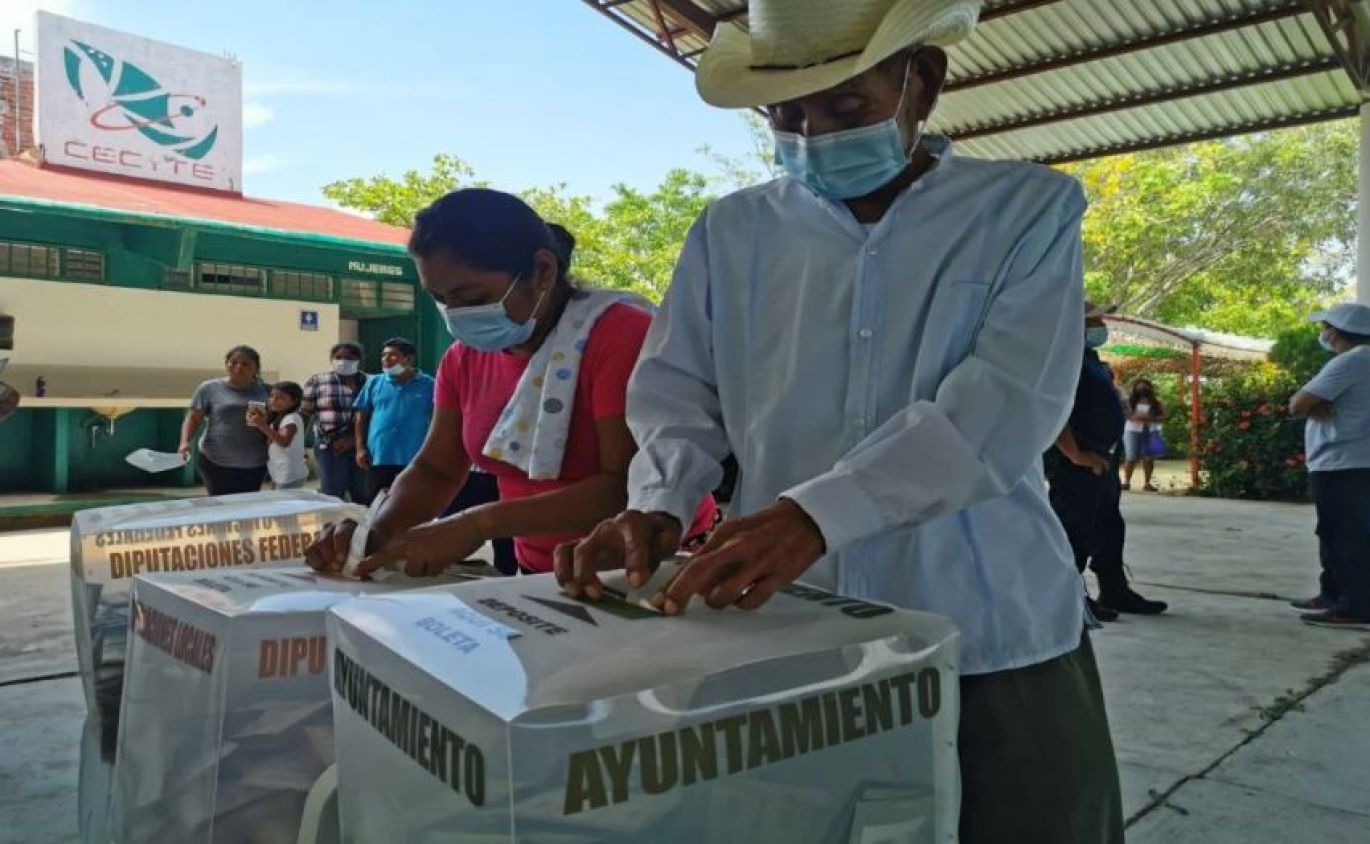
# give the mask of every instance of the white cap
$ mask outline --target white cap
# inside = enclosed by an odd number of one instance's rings
[[[1310,316],[1310,322],[1324,322],[1339,330],[1349,333],[1360,335],[1370,336],[1370,306],[1357,303],[1343,303],[1323,311],[1315,313]]]

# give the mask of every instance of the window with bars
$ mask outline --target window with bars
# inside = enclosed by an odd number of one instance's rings
[[[328,274],[288,270],[271,270],[271,291],[273,295],[294,299],[300,299],[316,301],[332,301],[332,278]]]
[[[413,311],[415,302],[415,293],[412,285],[403,283],[381,282],[381,309],[389,311],[403,311],[408,312]]]
[[[190,273],[184,270],[174,270],[169,267],[162,274],[162,288],[166,290],[189,290],[191,286],[190,281]]]
[[[197,268],[198,272],[196,286],[203,290],[219,293],[227,293],[245,295],[261,295],[264,291],[264,272],[256,267],[218,263],[200,263]]]
[[[0,273],[49,278],[58,278],[60,274],[59,250],[54,247],[8,241],[0,241]]]
[[[379,283],[371,280],[343,278],[341,282],[342,302],[343,307],[365,310],[377,310],[380,306],[380,298]]]
[[[413,312],[415,305],[415,292],[412,285],[400,282],[383,282],[371,280],[342,278],[342,297],[341,304],[346,308],[353,310],[396,312]]]
[[[67,248],[62,250],[63,276],[68,278],[93,281],[105,281],[105,257],[103,253],[83,249]]]

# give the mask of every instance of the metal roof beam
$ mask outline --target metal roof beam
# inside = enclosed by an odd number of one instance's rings
[[[964,130],[947,129],[947,134],[958,140],[965,140],[1152,105],[1338,70],[1342,66],[1335,56],[1325,56],[1286,66],[1260,68],[1229,77],[1208,79],[1159,91],[1145,91],[992,122],[970,127]]]
[[[1064,0],[1020,0],[982,12],[978,21],[982,23],[1006,17],[1040,7],[1062,2]],[[734,21],[747,15],[747,5],[719,14],[712,19],[717,23],[724,23]],[[688,4],[691,0],[682,0]]]
[[[680,52],[675,43],[673,31],[667,24],[661,8],[660,0],[648,0],[657,24],[660,36],[664,44],[672,55],[679,57]]]
[[[1056,156],[1050,156],[1032,159],[1044,164],[1058,164],[1180,145],[1234,136],[1354,117],[1359,114],[1359,105],[1349,105],[1321,111],[1301,113],[1267,120],[1248,122],[1136,141],[1072,151]]]
[[[1370,58],[1367,54],[1366,46],[1350,0],[1304,0],[1326,37],[1359,90],[1364,92],[1370,85]]]
[[[597,0],[582,0],[586,5],[600,13],[642,41],[688,69],[693,70],[693,66],[678,54],[667,48],[659,38],[645,30],[633,19],[618,11],[612,6],[602,3]]]
[[[1233,30],[1250,27],[1285,19],[1305,13],[1307,9],[1301,0],[1285,0],[1277,6],[1256,10],[1250,10],[1160,33],[1154,33],[1073,53],[1032,60],[1021,65],[952,81],[944,89],[944,94],[1074,66],[1130,53],[1206,37]]]
[[[659,4],[670,12],[671,17],[683,24],[686,30],[705,39],[710,39],[717,24],[718,20],[710,13],[696,5],[690,0],[653,0],[653,5]]]
[[[983,24],[993,20],[1004,18],[1040,7],[1055,4],[1063,0],[1018,0],[1018,2],[1009,3],[992,9],[983,11],[979,17],[979,23]]]

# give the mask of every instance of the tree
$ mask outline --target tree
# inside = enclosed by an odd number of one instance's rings
[[[432,170],[428,173],[412,170],[407,171],[398,180],[383,175],[366,178],[354,178],[331,183],[321,188],[324,196],[341,206],[363,212],[382,222],[403,227],[412,227],[415,215],[426,206],[447,193],[460,188],[484,186],[483,182],[472,181],[474,170],[457,156],[440,154],[434,157]]]
[[[1091,204],[1084,221],[1087,287],[1092,298],[1121,304],[1123,312],[1175,324],[1190,324],[1239,333],[1273,336],[1306,315],[1350,278],[1355,230],[1357,135],[1353,122],[1339,122],[1095,160],[1061,167],[1082,181]]]
[[[669,283],[675,263],[689,227],[714,197],[708,177],[679,167],[668,172],[658,188],[646,193],[621,184],[612,187],[613,197],[599,209],[590,197],[570,194],[565,184],[523,190],[520,196],[546,220],[564,225],[577,239],[572,271],[582,282],[592,286],[632,291],[658,300]],[[474,179],[474,170],[457,156],[437,155],[431,173],[410,170],[397,179],[383,175],[339,181],[323,187],[324,195],[341,206],[361,211],[389,224],[412,227],[415,214],[450,190],[487,185]]]
[[[707,144],[700,146],[698,152],[712,160],[721,174],[721,182],[734,189],[740,189],[781,176],[783,171],[775,159],[773,135],[769,125],[756,111],[743,111],[741,117],[747,129],[752,149],[740,157],[729,156],[719,153]]]

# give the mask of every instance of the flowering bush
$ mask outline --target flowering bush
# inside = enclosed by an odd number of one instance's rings
[[[1298,379],[1282,368],[1267,364],[1204,386],[1203,404],[1204,416],[1200,439],[1201,456],[1205,475],[1204,493],[1218,497],[1285,500],[1307,500],[1307,478],[1304,449],[1304,421],[1290,415],[1287,404],[1289,398],[1300,386]]]

